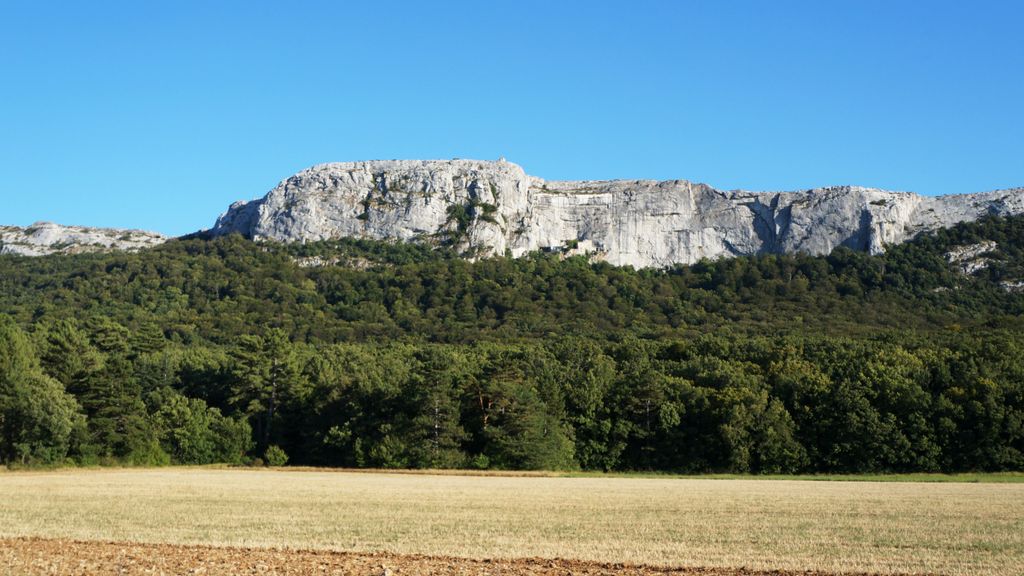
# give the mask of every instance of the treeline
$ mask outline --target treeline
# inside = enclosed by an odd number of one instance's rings
[[[71,321],[40,328],[33,341],[7,320],[0,326],[1,456],[8,463],[82,462],[177,463],[248,462],[276,445],[296,463],[335,466],[382,467],[716,471],[765,473],[814,471],[829,472],[1011,470],[1024,468],[1024,339],[1015,334],[989,334],[982,338],[954,333],[931,339],[772,338],[703,336],[692,340],[654,341],[630,337],[615,343],[557,337],[541,343],[456,345],[444,344],[341,344],[314,346],[292,343],[279,328],[243,338],[233,348],[160,347],[115,325],[78,327]]]
[[[37,258],[0,257],[0,461],[6,464],[284,462],[330,466],[775,472],[836,472],[1018,470],[1024,468],[1024,339],[1020,319],[1023,297],[1000,283],[1022,278],[1024,219],[991,219],[928,235],[875,258],[841,248],[828,257],[764,256],[641,271],[549,255],[468,262],[417,246],[352,241],[283,246],[253,244],[238,237],[182,240],[144,253]],[[985,271],[965,277],[944,259],[949,248],[989,239],[998,242]],[[306,268],[312,256],[338,265]]]

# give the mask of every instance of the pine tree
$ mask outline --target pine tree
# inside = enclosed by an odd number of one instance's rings
[[[0,317],[0,463],[5,463],[60,462],[67,456],[73,434],[85,424],[78,405],[72,396],[66,393],[61,384],[43,373],[31,343],[21,330],[5,317]]]
[[[241,337],[238,345],[232,353],[233,363],[232,372],[234,383],[231,400],[233,404],[250,417],[254,424],[254,430],[259,441],[259,448],[264,451],[274,440],[273,427],[279,408],[290,399],[301,379],[296,350],[282,329],[270,329],[264,337],[248,335]]]
[[[80,393],[87,385],[87,381],[104,367],[104,358],[90,342],[88,336],[78,326],[77,322],[72,319],[58,321],[45,329],[40,361],[45,372],[62,383],[72,393]]]
[[[452,468],[464,466],[466,458],[461,446],[467,436],[460,423],[461,417],[459,398],[460,370],[464,369],[464,360],[450,350],[427,348],[418,352],[419,369],[415,377],[409,380],[410,389],[407,393],[413,415],[410,422],[409,436],[415,465],[427,468]]]

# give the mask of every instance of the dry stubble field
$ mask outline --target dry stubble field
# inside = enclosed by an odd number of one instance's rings
[[[599,477],[589,478],[422,475],[317,471],[202,469],[160,469],[0,473],[0,573],[92,573],[122,569],[130,573],[383,573],[542,574],[669,573],[615,564],[727,569],[684,573],[747,574],[762,570],[1016,576],[1024,573],[1024,484],[843,482]],[[529,561],[483,562],[479,559],[564,559],[605,563]],[[224,550],[222,546],[256,548],[252,550]],[[124,543],[164,544],[131,546]]]

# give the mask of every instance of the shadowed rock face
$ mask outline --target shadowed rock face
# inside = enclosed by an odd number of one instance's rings
[[[114,251],[118,250],[132,251],[159,245],[168,239],[164,236],[156,233],[137,230],[131,230],[67,226],[46,222],[40,222],[28,227],[0,226],[0,254],[11,254],[27,256],[41,256],[58,253],[65,254]]]
[[[527,175],[520,166],[502,161],[399,161],[395,160],[324,164],[309,168],[285,180],[260,200],[236,203],[215,223],[214,234],[237,232],[254,239],[293,242],[355,237],[450,244],[473,255],[509,254],[517,256],[536,250],[588,253],[614,264],[644,267],[696,262],[701,259],[768,253],[827,254],[840,245],[876,253],[920,233],[990,214],[1007,215],[1024,213],[1024,189],[935,197],[849,186],[790,192],[720,191],[706,185],[681,180],[547,181]]]

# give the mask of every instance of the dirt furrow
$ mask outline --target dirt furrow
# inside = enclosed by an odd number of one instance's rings
[[[331,551],[221,547],[120,542],[91,542],[34,538],[0,539],[0,571],[8,575],[87,575],[106,574],[129,575],[325,575],[396,576],[439,575],[538,576],[791,576],[835,576],[821,572],[764,571],[729,568],[670,568],[646,566],[606,564],[582,561],[533,559],[487,560],[380,553],[355,553]]]

